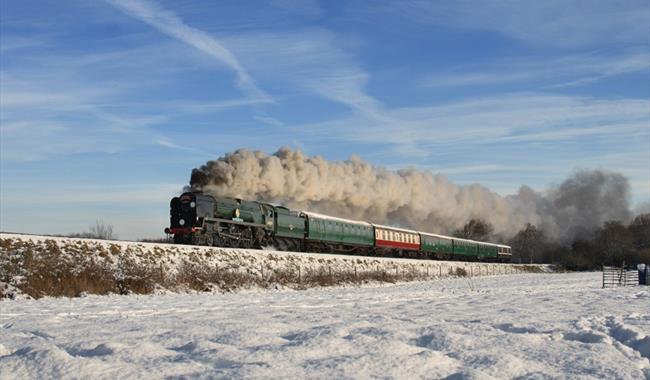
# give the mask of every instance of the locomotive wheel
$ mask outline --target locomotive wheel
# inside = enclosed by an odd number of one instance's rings
[[[252,228],[247,228],[242,231],[241,238],[241,246],[244,248],[252,248],[253,246],[253,233],[251,229]]]
[[[275,240],[275,244],[276,248],[281,251],[287,251],[288,249],[286,242],[285,243],[284,239],[278,238],[276,239]]]
[[[214,238],[212,234],[211,233],[207,233],[205,236],[205,245],[210,246],[214,246]]]
[[[271,238],[267,236],[263,236],[260,238],[258,238],[258,245],[257,247],[261,249],[265,247],[267,247],[273,245],[273,242]]]

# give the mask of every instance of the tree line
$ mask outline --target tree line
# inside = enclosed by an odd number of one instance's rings
[[[620,221],[609,221],[593,232],[580,234],[571,241],[559,242],[551,239],[538,227],[529,223],[520,230],[515,236],[508,240],[493,235],[493,228],[488,221],[477,219],[472,219],[462,228],[452,233],[456,237],[485,241],[497,241],[510,245],[513,252],[513,262],[524,263],[548,263],[560,265],[570,270],[586,270],[597,269],[604,265],[620,266],[624,263],[630,264],[643,263],[650,264],[650,213],[637,215],[628,225]]]

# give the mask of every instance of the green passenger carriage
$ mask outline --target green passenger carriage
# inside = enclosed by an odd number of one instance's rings
[[[480,259],[493,258],[497,258],[498,254],[498,246],[495,244],[479,242],[478,245],[478,258]]]
[[[427,256],[434,257],[441,257],[439,258],[450,257],[453,253],[453,245],[452,238],[446,236],[420,232],[421,240],[421,249]]]
[[[323,248],[326,246],[348,246],[350,250],[358,250],[365,247],[370,247],[374,246],[374,231],[372,225],[366,222],[343,219],[311,212],[302,212],[301,214],[306,220],[306,233],[305,238],[309,247],[316,248]]]

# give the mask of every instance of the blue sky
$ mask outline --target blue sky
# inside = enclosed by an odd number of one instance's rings
[[[0,230],[39,233],[81,232],[98,218],[113,224],[120,238],[159,237],[168,220],[168,200],[188,182],[191,169],[240,147],[272,152],[284,145],[332,160],[343,160],[352,155],[389,168],[415,167],[444,174],[457,184],[481,183],[502,195],[514,193],[523,183],[542,191],[581,167],[619,171],[630,179],[633,207],[650,200],[650,6],[647,1],[406,1],[384,2],[350,1],[218,1],[196,2],[156,1],[61,1],[0,1]]]

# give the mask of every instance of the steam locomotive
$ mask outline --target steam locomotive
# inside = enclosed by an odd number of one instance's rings
[[[361,255],[504,262],[509,262],[512,256],[511,246],[482,242],[340,218],[304,211],[295,211],[288,208],[267,203],[230,198],[217,198],[198,192],[186,192],[170,201],[170,225],[164,232],[173,236],[173,243],[242,248],[259,248],[271,245],[280,250],[291,251],[356,254]]]

